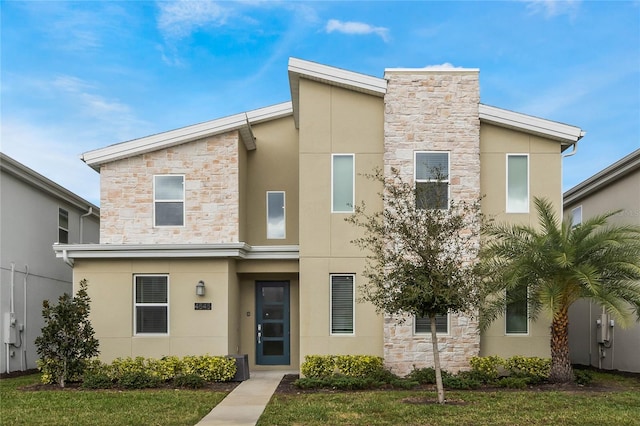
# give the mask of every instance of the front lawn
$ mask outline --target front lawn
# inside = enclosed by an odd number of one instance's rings
[[[145,425],[194,425],[225,397],[228,392],[216,391],[206,389],[194,390],[172,389],[134,390],[103,390],[97,391],[67,388],[63,390],[34,390],[29,388],[39,383],[40,374],[0,380],[0,408],[1,416],[0,425],[71,425],[75,426],[88,425],[96,426]]]
[[[446,391],[446,398],[452,403],[442,406],[433,403],[436,399],[435,391],[388,391],[384,390],[352,392],[344,391],[294,392],[276,393],[257,424],[261,426],[274,425],[325,425],[330,424],[353,425],[536,425],[599,425],[603,424],[630,425],[640,425],[640,379],[623,377],[602,373],[595,373],[595,380],[590,386],[582,387],[572,386],[564,388],[540,387],[519,391],[502,389],[496,390],[487,389],[470,391]]]

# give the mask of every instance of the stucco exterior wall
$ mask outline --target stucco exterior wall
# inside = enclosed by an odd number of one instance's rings
[[[499,223],[516,223],[534,226],[538,225],[537,213],[533,201],[533,197],[545,197],[551,201],[557,212],[561,211],[562,184],[560,143],[555,141],[489,124],[483,123],[480,130],[481,162],[481,176],[482,210],[487,217]],[[539,316],[538,321],[529,321],[529,330],[527,334],[507,334],[504,316],[498,319],[481,335],[480,356],[495,355],[509,357],[514,355],[550,357],[549,333],[550,319],[544,313]],[[507,154],[527,154],[529,158],[529,213],[506,213]]]
[[[238,315],[237,295],[233,295],[233,283],[229,284],[229,275],[233,268],[230,264],[233,260],[223,259],[219,260],[205,259],[200,260],[170,259],[152,260],[100,259],[96,260],[78,259],[74,269],[75,276],[78,281],[84,278],[88,279],[88,294],[92,301],[90,317],[97,338],[100,342],[100,359],[107,363],[118,357],[137,356],[158,358],[167,355],[183,356],[197,354],[225,355],[236,353],[238,344],[229,337],[229,327],[236,328],[235,324],[230,324],[229,317]],[[135,274],[167,274],[169,278],[169,331],[167,335],[134,335],[134,316],[133,290]],[[195,296],[195,286],[202,279],[206,285],[206,296]],[[212,310],[194,310],[194,303],[212,302]]]
[[[389,174],[392,168],[397,169],[405,182],[414,182],[414,152],[419,151],[449,151],[450,198],[456,201],[476,202],[480,197],[480,136],[478,71],[466,71],[386,70],[385,77],[388,81],[384,116],[385,148],[384,159],[385,173]],[[402,323],[387,317],[384,324],[384,350],[385,364],[399,374],[407,374],[415,367],[419,368],[433,365],[433,353],[429,336],[414,335],[412,318]],[[480,342],[476,318],[451,314],[449,334],[438,336],[441,362],[444,369],[451,371],[467,368],[469,359],[478,354]]]
[[[330,335],[330,273],[355,273],[356,300],[359,298],[359,287],[363,282],[364,254],[350,241],[357,237],[360,231],[343,220],[350,213],[331,213],[331,153],[355,154],[355,203],[365,202],[370,209],[381,209],[381,203],[377,194],[379,190],[378,185],[361,175],[382,167],[383,139],[383,102],[380,98],[307,80],[300,79],[299,161],[300,181],[299,201],[300,281],[300,361],[304,360],[304,355],[321,354],[366,354],[383,356],[382,318],[369,303],[355,303],[354,335]]]
[[[100,243],[106,244],[214,243],[239,242],[239,141],[237,131],[220,135],[108,163],[101,167],[101,200],[102,212],[100,232]],[[154,175],[185,174],[185,226],[154,227],[154,202],[153,185]]]

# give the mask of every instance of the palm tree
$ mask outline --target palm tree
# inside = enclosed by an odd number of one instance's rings
[[[536,319],[541,311],[547,311],[552,319],[550,344],[551,354],[550,382],[567,382],[573,380],[568,343],[568,309],[576,301],[585,297],[601,305],[624,326],[635,316],[640,322],[640,226],[607,226],[607,220],[617,212],[612,212],[594,217],[577,226],[572,226],[570,220],[561,222],[554,212],[553,207],[548,200],[535,198],[534,202],[539,216],[539,227],[505,224],[488,224],[485,229],[486,243],[481,254],[484,275],[490,288],[481,316],[480,324],[485,330],[492,321],[504,314],[506,305],[512,302],[511,295],[526,294],[529,318]]]

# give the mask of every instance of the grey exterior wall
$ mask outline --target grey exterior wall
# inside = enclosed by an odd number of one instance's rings
[[[576,303],[569,309],[569,335],[570,355],[573,363],[607,369],[635,372],[640,372],[640,357],[638,353],[640,346],[640,325],[635,321],[626,329],[614,321],[614,326],[607,325],[609,342],[598,344],[598,326],[596,322],[602,316],[602,308],[598,305],[582,299]],[[564,216],[570,215],[575,208],[581,207],[583,222],[590,217],[610,211],[621,209],[621,212],[610,218],[610,223],[640,225],[640,149],[599,174],[572,189],[565,193]],[[619,171],[624,166],[625,172]],[[604,317],[608,320],[614,317]],[[611,177],[619,173],[616,178]]]
[[[2,154],[0,161],[0,320],[0,373],[36,368],[37,355],[34,341],[44,324],[42,317],[42,301],[46,299],[55,302],[64,292],[72,293],[72,268],[55,257],[52,245],[58,241],[58,212],[61,207],[69,212],[69,243],[97,243],[99,239],[99,209],[95,206],[8,157]],[[82,242],[80,238],[80,216],[86,213],[93,206],[93,213],[83,219]],[[10,313],[13,312],[16,324],[14,330],[8,326]],[[15,343],[10,345],[6,343],[10,333],[16,334]]]

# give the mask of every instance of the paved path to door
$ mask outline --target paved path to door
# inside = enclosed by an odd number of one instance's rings
[[[196,425],[201,426],[211,426],[215,425],[236,426],[240,425],[245,426],[254,426],[258,420],[281,380],[285,374],[297,374],[297,372],[281,371],[257,371],[250,373],[250,379],[243,382],[230,393],[208,414]]]

